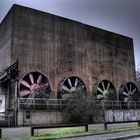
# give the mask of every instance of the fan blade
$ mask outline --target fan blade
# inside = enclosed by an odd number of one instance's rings
[[[34,79],[32,74],[29,74],[29,77],[32,84],[34,84]]]
[[[41,76],[40,74],[37,80],[37,84],[41,83],[42,78],[42,74]]]
[[[78,83],[78,79],[76,77],[75,84],[74,86],[77,87]]]
[[[126,87],[125,85],[127,92],[129,92],[127,85]]]
[[[105,90],[105,86],[103,80],[102,83],[103,90]]]
[[[62,89],[69,92],[70,92],[70,89],[69,89],[65,86],[63,84]]]
[[[30,94],[30,91],[28,90],[22,90],[24,91],[20,91],[20,96],[24,96]]]
[[[136,87],[132,92],[134,93],[136,91]]]
[[[97,90],[102,93],[103,93],[102,89],[99,87],[98,86]]]
[[[110,82],[108,82],[107,89],[107,91],[110,87]]]
[[[130,84],[130,92],[132,88],[132,84]]]
[[[70,79],[68,79],[68,84],[69,82],[70,87],[72,87],[72,84]]]
[[[100,94],[98,94],[97,97],[97,99],[103,99],[104,97]]]
[[[125,103],[129,101],[129,97],[125,97],[124,100]]]
[[[29,88],[30,88],[29,82],[28,84],[25,80],[22,80],[21,83],[23,85]]]
[[[128,93],[124,92],[123,91],[123,95],[124,95],[128,97]]]

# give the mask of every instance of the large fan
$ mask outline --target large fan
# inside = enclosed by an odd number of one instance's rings
[[[19,84],[20,84],[19,87],[19,95],[24,98],[49,98],[51,89],[50,86],[48,79],[42,74],[38,72],[31,72],[27,74],[26,74],[21,80]]]
[[[94,94],[96,95],[96,99],[102,100],[101,99],[115,100],[116,98],[116,91],[114,86],[110,81],[106,80],[102,80],[101,82],[95,84],[94,89]]]
[[[124,86],[121,86],[120,93],[119,97],[120,101],[124,101],[126,103],[130,101],[134,101],[138,100],[137,96],[138,98],[137,92],[138,94],[137,89],[137,88],[135,84],[131,82],[126,83]]]
[[[60,90],[61,94],[61,98],[63,98],[63,99],[71,95],[70,94],[70,93],[75,91],[79,89],[80,90],[82,90],[85,95],[86,93],[86,88],[84,83],[80,78],[73,76],[67,78],[61,83]]]

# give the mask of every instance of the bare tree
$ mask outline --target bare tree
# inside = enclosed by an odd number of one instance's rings
[[[137,67],[136,74],[136,80],[138,89],[140,92],[140,63]]]
[[[140,80],[140,71],[136,71],[136,81],[139,82]]]
[[[140,80],[140,63],[137,67],[136,74],[136,81],[139,82]]]

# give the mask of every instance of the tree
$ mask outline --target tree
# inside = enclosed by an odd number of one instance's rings
[[[139,82],[140,80],[140,71],[136,71],[136,81]]]
[[[140,92],[140,64],[137,68],[136,75],[136,80],[138,89]]]
[[[136,74],[136,81],[139,82],[140,80],[140,63],[137,67]]]
[[[98,115],[96,114],[100,111],[97,111],[97,108],[101,108],[96,106],[96,103],[92,96],[86,94],[88,96],[85,96],[85,90],[84,92],[82,89],[78,89],[73,92],[69,93],[70,94],[65,102],[66,105],[63,111],[65,112],[66,116],[66,118],[69,118],[68,122],[69,121],[71,123],[90,123],[88,122],[93,121],[93,116]]]

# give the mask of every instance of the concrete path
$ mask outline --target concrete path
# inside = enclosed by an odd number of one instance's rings
[[[140,137],[136,138],[128,139],[129,140],[140,140]]]
[[[90,136],[82,137],[70,138],[60,139],[63,140],[112,140],[118,138],[128,137],[131,136],[140,135],[140,130],[134,130],[132,131],[119,132],[113,133],[103,134]],[[140,140],[140,138],[138,139]]]
[[[18,127],[16,128],[2,128],[2,138],[5,140],[29,140],[30,134],[30,127]],[[132,131],[122,132],[116,133],[102,134],[85,137],[82,137],[70,139],[71,140],[94,140],[92,139],[98,140],[96,139],[100,140],[104,140],[109,139],[115,137],[115,138],[121,136],[134,135],[132,134],[136,135],[140,134],[140,130],[136,130]],[[89,130],[92,130],[93,129],[95,133],[102,133],[106,132],[104,130],[104,125],[102,124],[97,124],[95,125],[89,125]],[[115,126],[113,125],[109,125],[108,128],[117,127],[128,127],[128,126],[130,127],[137,126],[137,123],[128,123],[130,124],[126,123],[128,124],[116,124]],[[44,130],[38,130],[37,133],[38,133]],[[67,137],[66,139],[62,139],[65,140],[69,140]]]
[[[28,140],[30,135],[30,127],[20,127],[16,128],[3,128],[2,131],[2,138],[5,140]]]

